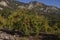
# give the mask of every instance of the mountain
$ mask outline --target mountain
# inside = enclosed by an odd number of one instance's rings
[[[43,15],[47,17],[48,17],[48,19],[60,20],[59,16],[60,18],[60,8],[53,6],[46,5],[42,3],[36,1],[32,1],[28,3],[25,3],[14,0],[0,0],[0,14],[5,15],[5,17],[11,13],[8,12],[12,12],[16,10],[17,9],[22,9],[26,11],[30,11],[29,10],[32,12],[37,12],[38,15]]]
[[[7,9],[14,10],[18,8],[27,9],[31,10],[29,9],[33,9],[37,11],[42,11],[46,13],[46,12],[51,13],[56,12],[54,13],[60,12],[60,9],[56,7],[52,6],[48,6],[42,3],[36,2],[38,1],[34,1],[27,3],[25,3],[13,0],[0,0],[0,10],[3,10],[5,8],[9,8]]]
[[[60,8],[54,6],[49,6],[42,3],[36,1],[32,1],[28,3],[23,3],[23,2],[20,2],[15,0],[0,0],[0,29],[6,29],[8,33],[12,33],[13,34],[13,33],[7,30],[12,30],[14,32],[15,35],[16,33],[14,31],[18,32],[17,34],[22,34],[22,35],[30,35],[30,34],[33,35],[34,34],[35,35],[35,34],[39,34],[40,32],[44,32],[49,34],[50,31],[52,34],[57,34],[60,35]],[[4,31],[6,31],[4,30]],[[19,31],[19,32],[18,31]],[[21,32],[21,33],[20,33]]]

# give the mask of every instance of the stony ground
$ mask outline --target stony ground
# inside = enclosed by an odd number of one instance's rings
[[[52,36],[54,35],[50,36],[43,36],[45,35],[39,36],[35,36],[31,37],[33,36],[25,37],[21,37],[18,35],[17,34],[13,35],[7,33],[2,31],[0,31],[0,40],[60,40],[60,38],[58,39],[59,38]]]

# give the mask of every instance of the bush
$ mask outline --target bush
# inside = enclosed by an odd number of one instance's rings
[[[38,15],[38,13],[34,12],[33,13],[35,14],[31,14],[31,12],[27,11],[20,9],[22,10],[18,10],[11,13],[8,17],[9,18],[5,18],[0,15],[0,24],[2,27],[2,28],[15,31],[23,31],[21,32],[25,33],[23,34],[28,36],[32,34],[39,35],[40,32],[49,33],[56,33],[56,35],[58,31],[59,34],[59,27],[58,30],[55,29],[59,26],[55,25],[53,26],[55,27],[50,27],[49,25],[49,21],[46,17],[42,15]],[[56,30],[57,32],[54,31]]]

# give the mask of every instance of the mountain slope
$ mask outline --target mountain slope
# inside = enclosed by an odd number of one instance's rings
[[[40,32],[43,32],[48,34],[53,33],[51,34],[56,34],[60,35],[60,9],[56,7],[52,6],[49,6],[42,3],[36,2],[38,1],[34,1],[27,3],[20,2],[13,0],[0,0],[0,29],[4,29],[14,31],[18,31],[18,34],[21,34],[19,33],[20,31],[22,35],[34,35],[32,34],[36,35],[35,34],[39,35]],[[9,31],[9,33],[10,33],[10,32]]]
[[[39,2],[35,1],[29,2],[30,3],[25,3],[13,0],[0,0],[0,13],[1,11],[0,15],[1,14],[5,15],[4,14],[6,15],[10,14],[6,12],[8,11],[9,12],[13,11],[12,12],[16,10],[17,9],[22,9],[26,11],[30,11],[29,10],[32,12],[37,12],[38,15],[43,15],[47,17],[49,18],[47,19],[50,19],[59,20],[60,18],[59,19],[60,13],[60,8],[58,8],[54,6],[49,6]],[[3,13],[3,12],[4,12],[5,13]]]
[[[2,6],[5,7],[7,7],[11,9],[22,8],[28,9],[37,8],[41,10],[45,9],[44,12],[46,12],[47,10],[52,10],[59,11],[59,8],[52,6],[48,6],[42,3],[40,3],[36,1],[31,2],[27,3],[20,2],[13,0],[0,0],[0,8],[2,8]],[[48,11],[49,12],[51,11]]]

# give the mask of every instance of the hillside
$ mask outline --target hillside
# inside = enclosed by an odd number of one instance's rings
[[[4,35],[4,37],[5,38],[6,38],[6,35],[10,35],[8,36],[10,37],[7,36],[8,38],[15,37],[12,39],[15,40],[14,38],[16,38],[18,37],[19,38],[21,37],[19,36],[24,37],[28,37],[28,39],[31,35],[32,36],[32,40],[35,40],[34,38],[36,37],[36,40],[39,40],[41,39],[39,39],[41,35],[42,39],[41,40],[48,40],[52,39],[50,40],[55,40],[56,37],[56,40],[59,40],[60,39],[60,8],[58,8],[54,6],[49,6],[45,4],[35,1],[34,1],[27,3],[20,2],[13,0],[0,0],[0,30],[2,35]],[[2,36],[2,39],[3,40],[6,40],[4,39],[3,38]],[[9,40],[11,39],[5,39],[8,40]],[[18,36],[16,37],[16,34]],[[4,34],[5,32],[5,36]],[[1,40],[1,36],[0,38]],[[49,39],[48,38],[49,36]],[[59,36],[59,39],[58,38]],[[44,39],[45,38],[47,39]],[[16,39],[17,40],[19,39]]]
[[[11,12],[16,10],[17,9],[22,9],[28,11],[26,10],[31,10],[31,12],[37,12],[39,16],[40,15],[48,16],[49,18],[47,19],[53,19],[55,21],[59,21],[60,20],[59,15],[60,17],[60,8],[58,8],[54,6],[49,6],[42,3],[40,3],[36,1],[31,2],[27,3],[24,3],[13,0],[0,0],[0,11],[7,11],[8,9],[8,13],[10,11]]]

